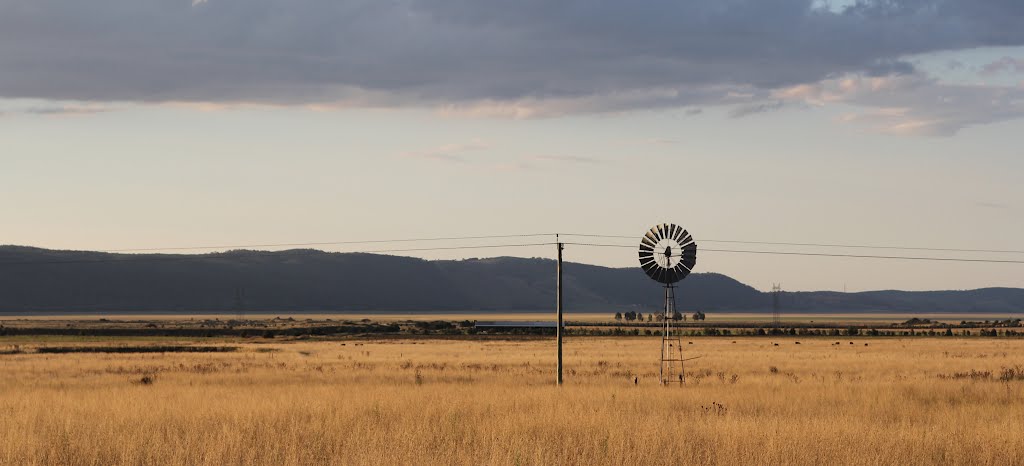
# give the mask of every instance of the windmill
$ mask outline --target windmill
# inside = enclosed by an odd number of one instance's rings
[[[641,267],[650,278],[664,285],[664,298],[660,378],[661,384],[676,383],[685,383],[685,374],[682,363],[688,359],[683,358],[680,336],[673,332],[672,322],[677,313],[675,303],[675,284],[690,274],[696,262],[697,246],[692,237],[685,229],[673,224],[661,224],[653,227],[642,237],[639,249],[639,259]]]

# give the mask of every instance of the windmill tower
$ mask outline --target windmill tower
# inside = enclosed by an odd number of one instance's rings
[[[664,298],[660,375],[660,383],[664,385],[671,383],[685,383],[684,361],[689,360],[683,357],[681,338],[673,323],[677,314],[675,295],[675,284],[689,275],[696,263],[697,246],[692,237],[686,230],[673,224],[660,224],[650,229],[641,240],[639,251],[640,264],[645,273],[651,278],[664,285]]]

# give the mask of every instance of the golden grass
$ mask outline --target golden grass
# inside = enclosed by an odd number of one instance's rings
[[[503,341],[406,340],[243,343],[239,352],[200,354],[0,354],[0,464],[671,464],[694,463],[747,464],[1006,464],[1024,459],[1024,381],[940,377],[973,370],[999,372],[1002,368],[1024,365],[1024,341],[991,339],[840,339],[799,339],[739,338],[697,338],[684,348],[699,359],[689,365],[690,383],[684,387],[660,387],[656,383],[658,338],[573,338],[566,341],[566,386],[554,388],[553,340]]]

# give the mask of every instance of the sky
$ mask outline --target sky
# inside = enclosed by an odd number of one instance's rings
[[[785,290],[964,289],[994,286],[1024,287],[1024,265],[737,254],[707,248],[1024,260],[1024,253],[964,253],[738,245],[726,240],[1011,250],[1024,252],[1024,119],[1024,3],[1018,1],[908,0],[827,2],[798,0],[594,1],[392,0],[0,0],[0,243],[86,250],[292,243],[560,232],[636,236],[600,242],[631,245],[655,223],[677,223],[695,235],[700,248],[696,272],[721,272],[762,290],[780,282]],[[618,267],[638,266],[634,250],[568,245],[565,260]],[[436,260],[491,256],[554,257],[554,246],[402,253]],[[429,243],[437,246],[551,242],[545,237]],[[322,247],[334,251],[411,247],[401,244]]]

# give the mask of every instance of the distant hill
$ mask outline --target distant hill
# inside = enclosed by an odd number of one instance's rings
[[[243,309],[250,312],[349,311],[475,311],[482,310],[521,311],[553,309],[555,261],[504,257],[450,261],[430,261],[414,258],[356,253],[330,253],[313,250],[293,250],[277,252],[237,251],[196,255],[130,254],[51,250],[13,246],[0,246],[0,312],[52,311],[57,312],[165,312],[234,311],[237,289],[244,289]],[[785,293],[782,300],[785,311],[1024,312],[1024,290],[994,288],[968,291],[835,293],[831,292]],[[661,307],[661,288],[638,268],[611,268],[566,262],[564,269],[566,310],[575,311],[655,310]],[[726,276],[712,273],[696,273],[681,283],[677,292],[679,309],[715,311],[763,311],[771,308],[771,296]]]

